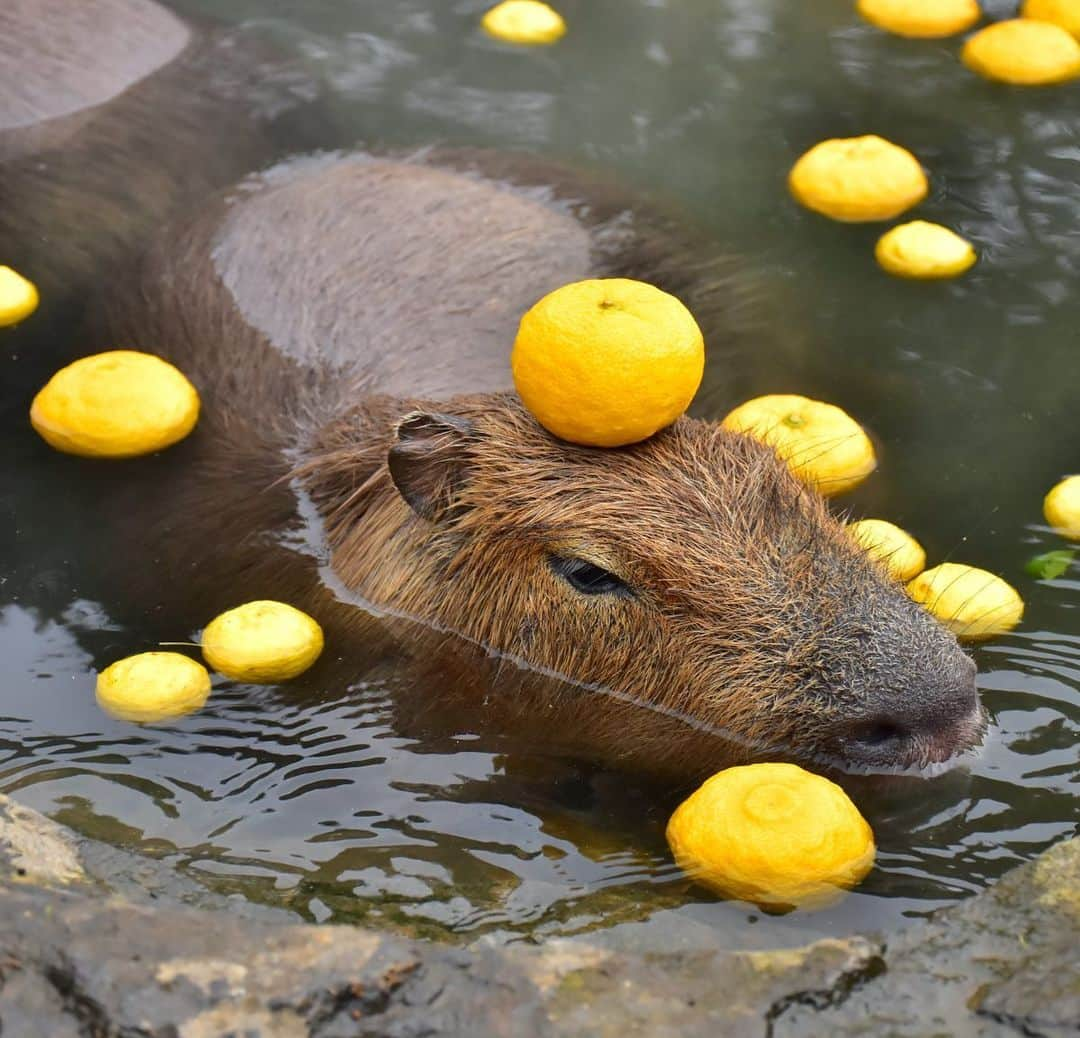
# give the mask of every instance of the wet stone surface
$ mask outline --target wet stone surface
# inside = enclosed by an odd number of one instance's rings
[[[0,876],[30,883],[63,884],[88,879],[77,852],[75,840],[65,829],[39,813],[0,794]]]
[[[876,938],[858,936],[775,952],[723,952],[632,956],[569,941],[551,941],[539,947],[476,945],[466,951],[345,926],[308,926],[286,922],[284,913],[235,910],[230,899],[198,895],[121,851],[109,854],[34,813],[0,797],[0,1035],[22,1038],[208,1038],[229,1035],[273,1038],[448,1035],[683,1036],[1074,1034],[1080,1025],[1080,840],[1065,841],[984,893],[896,936],[887,947]]]
[[[204,1036],[234,1034],[278,1036],[467,1035],[764,1034],[770,1016],[804,996],[827,1003],[876,967],[879,947],[861,938],[824,942],[776,957],[758,953],[633,958],[557,941],[538,949],[450,949],[346,927],[318,927],[257,922],[184,908],[163,908],[23,887],[5,891],[0,911],[1,1015],[5,1035],[103,1035]]]
[[[1060,842],[1036,860],[1009,873],[989,890],[893,937],[885,951],[886,973],[842,1003],[822,1011],[798,1006],[775,1027],[775,1036],[840,1036],[1004,1035],[1017,1033],[1044,1036],[1074,1035],[1080,1032],[1080,837]]]

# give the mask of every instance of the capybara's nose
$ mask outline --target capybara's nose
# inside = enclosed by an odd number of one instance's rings
[[[898,697],[888,706],[850,724],[842,740],[844,755],[850,763],[875,767],[911,767],[944,762],[975,745],[981,737],[987,721],[977,695],[975,663],[964,654],[957,654],[957,663],[935,689],[919,689]]]
[[[937,689],[926,690],[926,694],[912,697],[910,724],[916,731],[928,734],[964,719],[980,708],[976,683],[977,669],[973,659],[959,651],[951,661],[951,665],[941,679]]]
[[[982,711],[976,683],[977,668],[973,659],[965,654],[959,654],[952,686],[946,690],[941,703],[941,715],[943,719],[951,719],[955,723],[967,719],[974,713]]]

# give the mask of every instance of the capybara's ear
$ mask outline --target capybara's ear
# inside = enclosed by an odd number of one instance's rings
[[[405,415],[396,426],[396,441],[388,451],[388,468],[392,479],[400,494],[416,514],[431,521],[437,521],[451,505],[458,491],[468,478],[469,466],[469,444],[475,434],[474,426],[466,419],[450,415],[417,411]]]

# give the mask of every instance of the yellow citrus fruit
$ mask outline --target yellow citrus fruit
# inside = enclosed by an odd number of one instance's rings
[[[799,479],[827,497],[857,487],[877,466],[873,444],[862,428],[842,408],[801,396],[778,394],[756,398],[741,405],[728,414],[721,424],[725,429],[750,435],[771,447],[784,460]]]
[[[210,676],[201,664],[181,654],[173,652],[145,652],[113,663],[98,675],[96,689],[97,701],[106,712],[123,720],[147,723],[177,718],[202,708],[211,692]]]
[[[150,453],[168,447],[188,435],[195,425],[199,414],[199,396],[182,372],[160,358],[144,353],[121,350],[87,356],[58,371],[35,397],[30,412],[32,426],[52,447],[68,453],[91,457],[123,458]]]
[[[907,150],[874,135],[853,138],[826,140],[816,145],[799,158],[790,172],[788,181],[791,194],[804,206],[839,221],[850,222],[865,222],[891,219],[920,202],[928,193],[928,181],[917,159]]]
[[[971,267],[976,259],[976,253],[970,243],[944,226],[924,221],[913,221],[892,228],[878,240],[875,250],[875,257],[884,270],[897,276],[914,279],[937,279],[957,276]]]
[[[986,77],[1018,85],[1048,85],[1064,82],[1080,76],[1080,44],[1061,26],[1044,21],[1025,19],[1014,19],[996,23],[971,36],[964,45],[961,56],[964,63],[972,70]]]
[[[35,285],[10,267],[0,265],[0,327],[14,325],[20,322],[35,311],[39,303],[39,295]]]
[[[678,865],[695,878],[723,895],[774,908],[817,907],[828,903],[862,879],[871,869],[876,851],[872,830],[843,790],[833,782],[790,763],[765,763],[729,768],[711,777],[674,811],[667,828],[667,838]]]
[[[940,38],[963,32],[978,22],[981,17],[981,11],[977,0],[858,0],[857,11],[868,21],[880,28],[901,36],[921,38]]]
[[[1066,478],[1057,484],[1045,497],[1043,508],[1047,523],[1063,535],[1071,539],[1080,540],[1080,475],[1074,475]]]
[[[926,560],[924,549],[910,534],[893,524],[879,519],[864,519],[848,524],[847,530],[868,555],[881,563],[891,578],[900,581],[909,581],[924,569]]]
[[[1021,16],[1024,18],[1054,23],[1067,31],[1075,37],[1080,38],[1080,0],[1025,0],[1021,8]]]
[[[541,299],[522,317],[511,357],[514,383],[526,407],[548,431],[567,441],[592,446],[615,447],[644,440],[682,415],[696,393],[704,371],[704,347],[701,331],[687,308],[676,298],[651,285],[627,279],[593,279],[565,285]]]
[[[548,5],[537,0],[506,0],[486,12],[481,23],[485,31],[493,37],[508,42],[522,44],[549,44],[555,42],[566,33],[566,25],[561,16]]]
[[[1025,604],[1015,589],[1002,579],[987,571],[962,564],[945,563],[922,572],[906,586],[912,598],[923,605],[959,638],[970,641],[984,640],[1009,631],[1020,622]]]
[[[282,681],[295,677],[309,668],[321,654],[324,644],[323,633],[318,623],[304,612],[284,603],[268,600],[247,603],[221,614],[204,629],[202,640],[202,652],[210,666],[230,678],[253,683]]]

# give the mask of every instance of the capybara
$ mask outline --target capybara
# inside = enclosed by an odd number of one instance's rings
[[[117,262],[172,213],[270,160],[275,150],[273,128],[316,92],[306,77],[245,34],[187,24],[152,0],[5,0],[0,6],[0,259],[40,284],[45,302],[74,299],[92,283],[100,285],[118,275]]]
[[[769,752],[880,769],[943,762],[979,740],[984,724],[971,661],[948,632],[860,553],[820,498],[800,485],[768,448],[710,422],[684,418],[644,443],[614,451],[571,446],[544,432],[509,389],[509,354],[519,317],[536,299],[560,284],[590,276],[642,276],[681,296],[698,315],[713,360],[723,359],[736,333],[724,304],[732,268],[708,260],[695,267],[671,227],[641,208],[556,179],[537,162],[433,154],[408,158],[332,155],[286,163],[252,180],[152,249],[133,289],[107,305],[106,340],[150,348],[178,364],[198,385],[206,409],[192,440],[139,480],[142,508],[156,507],[159,596],[179,595],[198,570],[211,574],[236,601],[273,588],[333,624],[332,612],[361,612],[350,596],[409,617],[533,673],[566,679],[557,695],[504,693],[536,745],[577,734],[587,753],[689,774],[718,768],[714,736]],[[312,563],[307,590],[288,584],[281,558],[302,514],[312,522],[327,554],[323,580]],[[501,702],[500,688],[478,680],[477,702]],[[347,663],[351,645],[346,620],[332,650]]]

